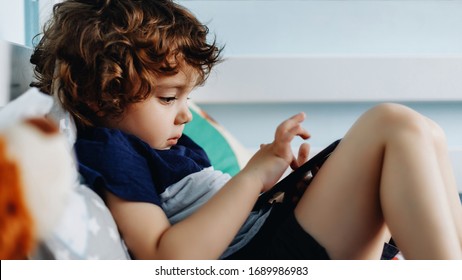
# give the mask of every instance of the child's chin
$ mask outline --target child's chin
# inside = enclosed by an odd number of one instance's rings
[[[159,150],[167,150],[171,149],[174,145],[166,145],[165,146],[158,148],[155,149]]]

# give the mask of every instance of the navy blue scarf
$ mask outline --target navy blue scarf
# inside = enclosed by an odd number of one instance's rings
[[[183,135],[175,146],[168,150],[154,150],[148,144],[136,137],[125,133],[119,130],[104,128],[88,128],[79,131],[76,142],[74,146],[79,164],[79,171],[87,184],[98,192],[102,189],[106,189],[124,199],[150,202],[160,205],[159,196],[167,187],[177,182],[188,175],[194,173],[211,166],[210,162],[204,150],[195,143],[188,137]]]

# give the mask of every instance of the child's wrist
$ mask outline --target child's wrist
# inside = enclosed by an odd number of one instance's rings
[[[244,180],[250,182],[251,185],[258,190],[258,194],[259,193],[263,191],[265,186],[262,174],[259,174],[259,168],[255,168],[246,166],[245,168],[241,170],[238,175]]]

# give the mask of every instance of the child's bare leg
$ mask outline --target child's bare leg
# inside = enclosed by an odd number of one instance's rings
[[[388,239],[390,229],[398,245],[407,258],[422,258],[441,259],[462,258],[461,248],[454,220],[454,212],[449,205],[442,169],[439,165],[441,160],[433,133],[424,117],[403,106],[391,104],[386,104],[375,107],[362,116],[349,131],[330,158],[319,172],[300,201],[295,211],[296,216],[302,227],[315,237],[326,249],[332,258],[348,259],[353,258],[379,258],[384,241]]]
[[[438,125],[428,118],[427,120],[432,130],[436,140],[435,146],[438,152],[438,158],[440,170],[446,187],[448,203],[450,205],[452,214],[453,214],[453,219],[456,226],[460,242],[462,248],[462,207],[460,199],[458,193],[457,184],[453,172],[453,168],[450,161],[447,149],[446,139],[444,133]]]

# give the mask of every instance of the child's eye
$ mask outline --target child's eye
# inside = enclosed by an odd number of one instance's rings
[[[164,103],[169,104],[174,102],[177,98],[175,97],[160,97],[159,99]]]

